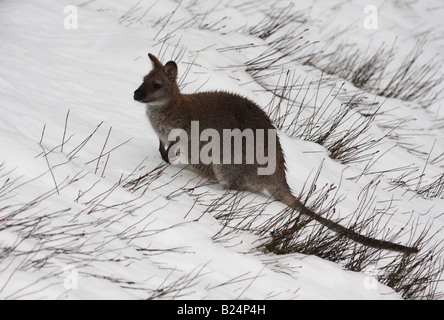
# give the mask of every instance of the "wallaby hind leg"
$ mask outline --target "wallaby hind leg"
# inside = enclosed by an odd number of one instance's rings
[[[214,172],[211,166],[202,164],[194,164],[189,166],[191,167],[190,168],[197,173],[206,178],[212,180],[217,180],[217,178],[214,174]]]
[[[213,167],[214,175],[219,183],[226,188],[236,190],[256,192],[261,192],[263,189],[262,185],[256,180],[257,175],[252,171],[256,169],[252,165],[232,164],[214,164]]]
[[[266,186],[266,190],[272,195],[272,197],[282,202],[288,206],[293,207],[298,201],[296,197],[294,197],[288,185],[285,181],[277,181],[274,183],[270,183]]]

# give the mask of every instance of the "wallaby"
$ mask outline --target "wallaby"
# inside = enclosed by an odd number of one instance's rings
[[[134,93],[134,100],[146,104],[146,113],[151,124],[160,139],[159,150],[164,161],[169,162],[168,151],[165,146],[172,147],[168,137],[171,130],[178,128],[190,133],[192,121],[198,121],[200,130],[213,129],[220,133],[225,129],[253,129],[276,130],[270,119],[260,107],[250,100],[241,96],[225,92],[204,92],[192,94],[181,94],[177,82],[178,69],[175,61],[170,61],[163,65],[153,54],[148,54],[152,64],[152,70],[144,77],[143,82]],[[287,183],[286,176],[286,166],[283,151],[277,136],[274,150],[268,147],[265,137],[265,153],[269,151],[276,153],[274,158],[276,163],[274,173],[267,175],[259,175],[257,171],[259,164],[255,162],[251,164],[235,164],[217,163],[205,164],[200,162],[190,165],[193,169],[203,176],[217,181],[226,188],[256,192],[266,191],[275,198],[295,210],[317,221],[328,228],[363,245],[375,248],[402,252],[409,254],[419,252],[418,248],[405,246],[387,241],[372,238],[359,234],[352,230],[319,215],[307,207],[293,195]],[[242,146],[242,158],[245,159],[245,146]]]

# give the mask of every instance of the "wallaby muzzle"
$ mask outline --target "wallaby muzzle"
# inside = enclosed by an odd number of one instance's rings
[[[138,89],[134,92],[134,100],[139,101],[143,100],[146,96],[146,95],[142,90]]]

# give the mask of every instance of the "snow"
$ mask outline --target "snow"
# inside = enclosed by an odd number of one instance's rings
[[[158,150],[158,140],[146,117],[144,107],[132,99],[133,93],[151,67],[146,53],[153,52],[165,62],[178,56],[179,76],[185,93],[207,90],[226,90],[247,96],[265,109],[272,97],[245,69],[246,62],[267,51],[267,41],[241,31],[260,22],[273,7],[287,7],[290,2],[258,1],[253,5],[239,1],[178,1],[168,0],[109,1],[4,0],[0,5],[0,185],[8,186],[6,196],[0,192],[0,276],[0,299],[145,299],[149,298],[224,299],[401,299],[399,294],[379,283],[369,273],[347,271],[340,264],[301,254],[276,255],[256,249],[262,240],[253,232],[239,231],[217,238],[224,222],[205,210],[212,201],[225,193],[219,185],[206,185],[193,189],[200,180],[194,173],[178,165],[163,166]],[[334,184],[342,201],[336,207],[335,218],[345,217],[357,208],[363,193],[376,177],[380,182],[375,188],[374,207],[382,210],[393,204],[388,222],[391,229],[398,230],[413,220],[422,228],[432,221],[431,233],[442,239],[444,198],[419,197],[409,188],[394,188],[389,182],[404,173],[396,168],[418,168],[413,178],[422,175],[421,186],[433,182],[443,171],[444,136],[442,99],[425,109],[417,103],[369,95],[369,99],[382,103],[381,112],[368,132],[376,139],[388,133],[384,124],[406,119],[394,132],[399,140],[386,138],[375,148],[380,151],[367,162],[344,164],[329,158],[329,151],[317,144],[280,134],[288,166],[288,182],[297,195],[323,164],[318,186]],[[343,38],[364,50],[372,38],[374,49],[382,42],[391,43],[397,37],[397,63],[411,49],[423,32],[428,31],[430,40],[424,48],[424,59],[434,57],[444,63],[443,6],[439,1],[377,1],[379,29],[367,31],[362,25],[366,1],[304,1],[293,4],[295,8],[306,13],[310,28],[304,35],[304,39],[323,42],[338,28],[349,28]],[[319,88],[317,101],[326,100],[324,117],[335,113],[343,102],[330,94],[331,85]],[[307,97],[315,97],[320,70],[296,64],[295,69],[301,80],[313,81]],[[127,183],[153,170],[160,175],[147,186],[133,192]],[[78,29],[65,29],[67,5],[74,5],[78,12]],[[272,203],[267,206],[266,216],[272,216],[285,208],[283,204]],[[245,201],[264,202],[269,198],[265,195],[247,195]],[[266,79],[273,88],[281,80],[277,74]],[[356,88],[346,81],[345,88],[352,93]],[[343,79],[331,80],[338,88]],[[410,241],[406,233],[398,241]],[[243,49],[224,49],[251,44]]]

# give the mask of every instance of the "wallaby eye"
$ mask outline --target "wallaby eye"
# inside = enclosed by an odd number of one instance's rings
[[[158,89],[162,86],[160,84],[156,83],[155,82],[154,87],[156,89]]]

